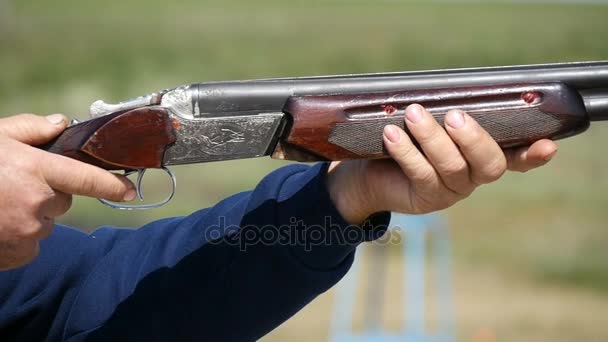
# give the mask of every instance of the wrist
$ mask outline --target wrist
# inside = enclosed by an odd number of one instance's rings
[[[358,225],[364,222],[370,216],[376,212],[373,205],[374,201],[370,192],[367,187],[365,175],[365,161],[345,161],[341,162],[332,162],[328,168],[326,182],[328,191],[331,199],[339,212],[348,223]]]

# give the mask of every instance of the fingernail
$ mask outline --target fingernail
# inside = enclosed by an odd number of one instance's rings
[[[407,107],[405,115],[406,115],[407,120],[413,123],[416,123],[420,121],[422,117],[422,107],[419,105],[411,105]]]
[[[384,129],[384,134],[388,140],[392,143],[398,143],[400,140],[401,136],[397,127],[393,125],[386,125]]]
[[[458,110],[454,110],[447,113],[446,118],[446,123],[451,127],[457,129],[463,127],[465,123],[464,113],[463,112]]]
[[[54,114],[46,116],[46,119],[51,123],[56,125],[61,124],[65,121],[65,117],[63,115],[59,114]]]
[[[135,199],[136,197],[136,193],[135,189],[129,189],[125,194],[123,197],[123,201],[131,201]]]
[[[550,161],[554,156],[557,152],[557,149],[556,149],[548,155],[543,158],[545,162],[546,161]]]

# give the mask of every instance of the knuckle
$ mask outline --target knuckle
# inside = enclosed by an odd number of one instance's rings
[[[17,238],[24,240],[30,240],[37,239],[44,227],[43,223],[39,220],[32,219],[27,221],[22,224],[17,232]]]
[[[483,139],[486,138],[480,126],[474,125],[467,125],[457,132],[461,132],[461,134],[455,135],[455,139],[458,139],[458,143],[463,147],[473,151],[477,148],[483,145]]]
[[[461,158],[453,158],[439,165],[442,174],[448,177],[458,176],[468,172],[468,164]]]
[[[433,120],[429,120],[429,122],[425,128],[413,134],[415,135],[417,141],[422,145],[426,145],[430,143],[435,142],[444,132],[443,128],[442,128]]]
[[[25,132],[32,133],[36,130],[37,123],[39,122],[39,117],[33,114],[21,114],[16,116],[14,122],[18,124],[13,125],[12,129],[20,130]]]
[[[29,122],[36,116],[32,114],[19,114],[6,118],[0,119],[0,134],[11,136],[11,133],[16,131],[23,130],[24,126],[26,129],[29,125]]]
[[[407,160],[416,153],[418,153],[418,151],[414,145],[410,142],[402,142],[397,148],[396,150],[393,150],[392,155],[393,153],[393,158],[397,160],[398,161],[405,161]]]
[[[45,203],[49,200],[51,196],[42,191],[32,191],[25,194],[22,198],[23,203],[22,204],[24,209],[29,213],[37,213]]]
[[[24,114],[20,114],[5,118],[0,121],[0,128],[4,131],[10,131],[21,128],[29,126],[31,122],[37,120],[37,116],[33,114],[26,113]]]
[[[34,195],[32,196],[34,199],[38,204],[38,205],[42,205],[49,201],[55,199],[56,195],[55,191],[48,186],[49,185],[43,183],[39,183]]]
[[[71,208],[72,202],[72,196],[68,194],[60,192],[56,192],[52,200],[48,202],[43,211],[44,218],[45,217],[51,218],[60,216],[64,214]]]
[[[446,187],[453,192],[459,195],[467,196],[476,188],[470,179],[470,173],[468,164],[461,158],[459,159],[455,158],[438,167],[441,177]]]

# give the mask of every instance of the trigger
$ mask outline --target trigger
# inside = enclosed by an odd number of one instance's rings
[[[171,183],[172,188],[170,194],[163,200],[157,203],[150,204],[134,205],[130,205],[119,203],[115,203],[108,201],[104,199],[98,199],[101,203],[111,208],[125,210],[140,210],[151,209],[159,207],[164,205],[170,201],[173,197],[175,193],[176,187],[176,182],[175,175],[171,171],[171,170],[165,167],[160,168],[169,176]],[[142,189],[142,183],[143,179],[146,169],[140,169],[138,170],[132,170],[124,172],[124,176],[127,176],[135,172],[139,172],[138,173],[136,184],[136,193],[138,198],[142,201],[144,200]]]

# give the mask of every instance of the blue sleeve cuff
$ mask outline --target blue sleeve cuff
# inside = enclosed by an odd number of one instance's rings
[[[310,268],[318,270],[327,270],[339,267],[356,248],[361,243],[378,239],[386,232],[391,217],[390,212],[382,212],[371,215],[362,225],[351,225],[342,216],[331,199],[326,184],[326,176],[329,163],[321,163],[313,166],[303,172],[295,174],[287,179],[282,189],[298,189],[296,193],[286,194],[280,194],[279,199],[285,199],[280,202],[279,215],[279,222],[288,222],[296,239],[290,246],[293,255]]]

